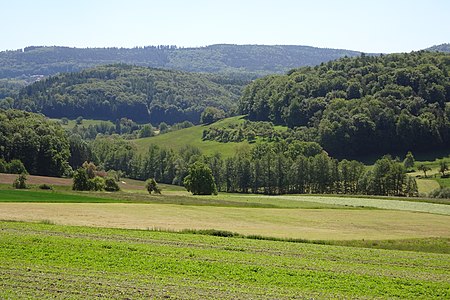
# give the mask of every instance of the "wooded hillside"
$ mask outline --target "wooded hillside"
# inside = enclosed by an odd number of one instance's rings
[[[19,92],[18,99],[14,104],[15,108],[42,113],[49,117],[59,118],[63,117],[74,118],[80,116],[87,118],[109,120],[116,121],[124,116],[137,122],[158,124],[163,121],[170,124],[187,120],[195,123],[199,122],[201,112],[208,106],[213,106],[228,112],[235,110],[242,86],[248,82],[223,75],[191,73],[125,65],[117,65],[101,66],[76,73],[68,73],[54,76],[27,86]]]
[[[196,48],[178,48],[174,46],[151,46],[131,49],[123,48],[85,48],[53,47],[28,47],[22,50],[0,52],[0,78],[12,78],[22,76],[43,75],[47,76],[65,72],[74,72],[100,65],[120,63],[197,72],[213,72],[244,73],[256,75],[263,75],[273,73],[281,73],[295,67],[317,64],[345,56],[353,56],[361,54],[356,51],[320,48],[304,46],[295,46],[237,45],[222,44]]]
[[[331,154],[337,156],[360,155],[372,153],[393,153],[397,151],[418,150],[427,150],[450,147],[450,53],[413,52],[409,54],[395,54],[383,56],[368,56],[362,55],[356,58],[344,58],[314,67],[306,67],[292,70],[285,75],[273,75],[256,80],[245,89],[240,104],[240,112],[248,115],[251,120],[271,121],[276,124],[287,125],[292,128],[297,127],[298,134],[302,139],[319,142]]]

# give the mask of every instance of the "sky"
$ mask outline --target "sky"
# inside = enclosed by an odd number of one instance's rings
[[[0,51],[19,49],[28,46],[111,47],[129,47],[153,45],[176,45],[182,47],[195,47],[222,43],[235,44],[298,45],[355,50],[372,53],[408,52],[450,42],[450,0],[335,0],[225,0],[40,0],[0,0]]]

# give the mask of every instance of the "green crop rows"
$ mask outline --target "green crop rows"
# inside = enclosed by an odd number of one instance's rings
[[[0,298],[64,298],[91,299],[95,297],[124,299],[173,298],[198,299],[213,298],[252,298],[257,299],[272,298],[366,298],[445,299],[450,298],[450,256],[446,254],[424,253],[405,251],[370,249],[257,240],[174,233],[113,229],[60,226],[49,224],[2,222],[0,226]]]

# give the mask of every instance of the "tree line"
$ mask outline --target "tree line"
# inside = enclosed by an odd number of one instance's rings
[[[361,194],[408,196],[418,196],[415,179],[406,175],[406,169],[402,163],[388,156],[381,157],[369,171],[361,162],[345,160],[339,161],[329,156],[318,144],[309,142],[300,142],[288,143],[284,141],[258,144],[251,148],[242,147],[238,149],[234,157],[223,159],[219,153],[211,156],[202,155],[199,149],[191,146],[186,146],[177,153],[173,150],[151,145],[145,154],[138,154],[133,144],[117,137],[105,137],[96,139],[92,144],[92,159],[102,166],[107,170],[111,169],[123,171],[130,178],[144,180],[152,178],[161,183],[182,185],[188,173],[190,166],[198,162],[205,164],[210,168],[217,190],[225,192],[276,194],[297,193]]]

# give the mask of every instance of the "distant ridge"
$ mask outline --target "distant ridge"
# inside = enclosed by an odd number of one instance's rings
[[[346,56],[359,56],[361,52],[348,50],[320,48],[308,46],[282,45],[244,45],[219,44],[209,46],[193,48],[178,48],[174,46],[151,46],[131,48],[76,48],[53,46],[48,47],[34,46],[12,51],[0,51],[0,78],[29,77],[39,75],[47,76],[65,72],[74,72],[100,65],[121,63],[193,72],[228,73],[244,74],[255,77],[276,73],[284,73],[291,69],[303,66],[311,66]]]
[[[443,52],[450,52],[450,43],[443,43],[445,44],[435,45],[424,50],[432,51]]]

